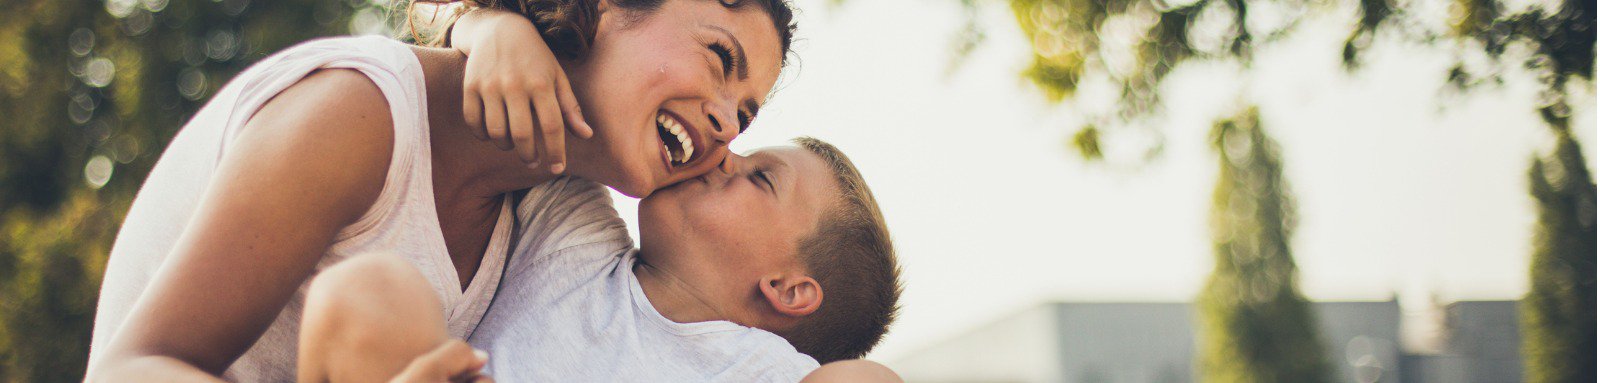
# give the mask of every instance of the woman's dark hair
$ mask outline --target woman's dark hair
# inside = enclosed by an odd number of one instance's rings
[[[666,0],[415,0],[410,4],[423,3],[441,5],[459,3],[465,6],[462,11],[481,8],[502,10],[519,14],[530,20],[541,33],[553,53],[563,59],[581,60],[589,50],[596,33],[598,18],[597,4],[601,1],[609,1],[620,9],[636,13],[642,17],[654,11]],[[754,5],[771,17],[780,41],[781,62],[786,63],[794,31],[793,10],[789,0],[714,0],[733,10],[748,5]],[[455,20],[447,20],[443,30],[429,45],[448,46],[450,28]],[[415,27],[409,22],[413,16],[408,11],[406,24],[412,31],[414,37],[418,36]]]

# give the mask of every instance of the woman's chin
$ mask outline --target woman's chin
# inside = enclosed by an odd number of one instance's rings
[[[634,190],[614,189],[622,194],[632,198],[638,199],[642,199],[646,198],[650,194],[649,190],[642,191],[638,190]]]
[[[620,193],[633,198],[641,199],[646,197],[655,190],[656,182],[651,176],[635,177],[630,177],[625,175],[620,181],[610,186],[615,190]]]
[[[613,151],[611,161],[602,161],[590,164],[595,166],[578,169],[570,175],[586,178],[604,185],[620,193],[633,198],[642,198],[650,194],[667,175],[656,169],[652,169],[651,165],[660,167],[660,163],[652,163],[636,158],[627,158]]]

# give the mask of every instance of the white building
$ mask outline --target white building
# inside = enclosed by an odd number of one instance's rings
[[[1190,303],[1085,303],[1061,302],[1036,306],[944,341],[932,347],[888,363],[909,382],[1191,382],[1196,380],[1193,364],[1196,343],[1194,309]],[[1336,382],[1515,382],[1521,380],[1520,338],[1517,333],[1515,301],[1461,302],[1445,306],[1439,346],[1427,351],[1404,351],[1401,340],[1401,309],[1396,301],[1379,302],[1317,302],[1312,305]]]

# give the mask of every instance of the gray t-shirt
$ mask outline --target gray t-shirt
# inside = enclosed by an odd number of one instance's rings
[[[677,323],[662,316],[646,298],[632,269],[637,252],[604,187],[590,181],[564,177],[532,189],[518,208],[519,236],[494,301],[468,342],[491,355],[487,372],[499,381],[518,382],[559,381],[746,382],[796,382],[819,365],[775,334],[725,321]]]

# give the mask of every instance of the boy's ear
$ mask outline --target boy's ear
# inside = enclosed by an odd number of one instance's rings
[[[818,282],[809,276],[786,275],[771,275],[761,279],[759,287],[764,297],[774,310],[786,316],[795,317],[803,317],[816,311],[823,302],[823,293]]]

